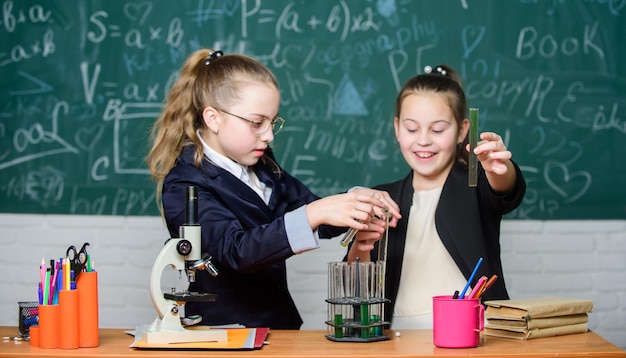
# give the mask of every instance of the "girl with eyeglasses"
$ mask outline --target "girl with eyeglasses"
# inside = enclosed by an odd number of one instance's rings
[[[178,79],[169,92],[164,108],[153,127],[151,138],[152,147],[146,160],[157,185],[157,200],[170,233],[175,238],[185,219],[185,191],[188,186],[197,186],[199,223],[202,227],[202,252],[210,254],[219,274],[215,278],[200,270],[188,290],[216,294],[217,302],[188,302],[185,306],[186,316],[202,315],[202,324],[213,325],[237,323],[250,327],[268,327],[274,329],[299,329],[303,322],[288,290],[285,259],[319,247],[319,238],[333,238],[349,228],[385,231],[384,221],[371,219],[387,210],[393,215],[391,226],[399,219],[399,209],[387,193],[365,188],[356,188],[347,193],[320,198],[315,195],[302,183],[281,168],[275,160],[270,144],[285,122],[278,114],[280,95],[275,77],[267,67],[250,57],[205,49],[192,53],[183,65]]]

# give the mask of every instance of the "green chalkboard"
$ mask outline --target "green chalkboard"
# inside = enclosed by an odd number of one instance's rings
[[[480,108],[480,129],[500,132],[523,171],[529,187],[523,205],[508,217],[512,219],[626,219],[626,51],[622,41],[626,36],[626,1],[568,1],[514,0],[490,1],[307,0],[103,1],[2,0],[0,14],[0,212],[105,215],[159,215],[154,200],[154,187],[144,163],[149,129],[158,114],[166,94],[186,56],[200,47],[212,47],[228,53],[244,53],[259,59],[276,73],[282,93],[280,113],[288,122],[273,144],[280,164],[323,197],[357,185],[369,186],[401,178],[409,171],[398,150],[392,127],[395,96],[405,81],[428,65],[448,63],[462,75],[470,106]]]

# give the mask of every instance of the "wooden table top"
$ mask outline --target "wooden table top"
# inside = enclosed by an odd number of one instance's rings
[[[229,351],[158,350],[129,348],[134,339],[122,329],[101,329],[99,334],[100,346],[93,348],[81,348],[72,350],[54,349],[43,349],[30,346],[27,341],[3,341],[0,345],[0,357],[162,357],[192,357],[196,356],[211,357],[302,357],[306,358],[325,357],[489,357],[603,357],[626,357],[626,352],[592,332],[556,337],[543,338],[525,341],[483,336],[480,347],[468,349],[446,349],[434,347],[431,330],[412,330],[400,331],[401,335],[397,338],[394,331],[384,331],[392,338],[386,341],[367,343],[332,342],[325,337],[326,331],[318,330],[302,330],[298,331],[272,330],[267,338],[268,344],[257,350]],[[17,327],[0,327],[1,336],[16,336]]]

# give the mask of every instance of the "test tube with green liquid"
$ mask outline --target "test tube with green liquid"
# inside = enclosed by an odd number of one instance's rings
[[[362,327],[361,330],[361,338],[368,339],[370,338],[370,322],[369,307],[367,304],[363,303],[360,306],[360,322]]]
[[[471,187],[477,187],[478,163],[478,159],[474,151],[477,145],[478,141],[478,120],[479,108],[469,108],[470,116],[469,141],[470,146],[469,151],[468,176],[468,185]]]
[[[334,321],[335,327],[334,325],[335,334],[335,338],[343,338],[343,317],[342,313],[335,313],[334,317]]]

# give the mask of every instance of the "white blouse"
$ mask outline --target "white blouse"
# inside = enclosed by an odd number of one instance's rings
[[[454,291],[463,289],[466,283],[465,278],[444,246],[436,230],[434,216],[441,193],[442,187],[430,190],[415,192],[410,210],[399,290],[394,309],[391,329],[432,329],[432,297],[440,295],[453,295]]]

